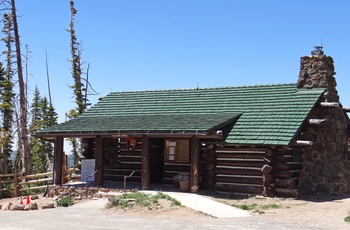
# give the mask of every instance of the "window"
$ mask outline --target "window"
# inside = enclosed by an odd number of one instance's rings
[[[190,163],[190,140],[186,139],[178,139],[176,140],[166,140],[165,149],[165,162],[173,162],[186,163]]]

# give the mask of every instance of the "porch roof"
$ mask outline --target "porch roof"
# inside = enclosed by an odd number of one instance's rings
[[[66,133],[69,134],[124,134],[122,133],[133,134],[176,133],[189,134],[187,133],[202,134],[208,134],[237,120],[241,114],[189,114],[167,115],[163,114],[159,115],[149,114],[139,114],[131,116],[123,115],[118,116],[114,115],[108,116],[104,115],[98,116],[82,116],[76,119],[71,120],[61,124],[53,126],[38,132],[38,134],[42,135]]]
[[[125,133],[129,132],[158,133],[170,132],[174,131],[178,133],[200,132],[206,134],[225,127],[228,132],[225,141],[230,144],[247,145],[287,145],[291,142],[312,109],[324,91],[324,89],[297,89],[296,84],[278,84],[274,85],[264,85],[241,87],[231,87],[175,90],[113,92],[103,98],[79,117],[61,124],[38,131],[36,136],[43,136],[66,135],[74,133],[111,133],[116,132]]]

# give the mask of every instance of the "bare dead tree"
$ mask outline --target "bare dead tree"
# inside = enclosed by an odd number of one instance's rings
[[[20,138],[19,143],[21,143],[19,146],[19,150],[22,157],[22,174],[27,175],[29,172],[30,161],[28,147],[28,139],[27,132],[28,134],[27,125],[27,102],[25,90],[26,86],[24,81],[22,63],[21,51],[19,33],[16,11],[15,0],[11,0],[12,17],[13,21],[14,34],[16,51],[17,67],[18,82],[19,86],[20,106]]]
[[[48,88],[49,100],[50,106],[52,106],[52,100],[51,93],[50,80],[49,73],[48,62],[48,58],[47,51],[45,51],[46,57],[46,68],[47,84]]]

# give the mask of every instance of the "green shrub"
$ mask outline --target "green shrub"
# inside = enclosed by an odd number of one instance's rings
[[[57,201],[57,206],[66,207],[70,206],[74,204],[73,198],[69,196],[65,196],[63,197],[58,200]]]
[[[344,221],[349,223],[350,221],[350,213],[349,216],[345,217],[344,220]]]

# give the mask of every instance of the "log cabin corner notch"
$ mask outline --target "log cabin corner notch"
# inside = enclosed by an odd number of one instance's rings
[[[236,87],[230,87],[195,89],[113,92],[102,99],[78,118],[38,131],[36,135],[40,137],[61,139],[68,137],[79,137],[87,139],[95,145],[96,168],[101,168],[96,185],[103,185],[104,180],[121,180],[133,170],[137,169],[134,179],[141,183],[142,189],[151,189],[153,183],[172,184],[174,175],[180,172],[190,173],[190,188],[192,193],[202,189],[213,189],[240,193],[261,194],[268,196],[298,196],[302,193],[325,192],[329,193],[342,192],[349,188],[349,175],[340,168],[348,163],[346,159],[349,120],[340,103],[335,88],[334,69],[331,58],[324,55],[302,57],[298,83]],[[63,148],[58,143],[55,152],[55,174],[60,175],[60,152]],[[133,141],[133,145],[130,149],[130,137]],[[323,81],[320,76],[325,76]]]

